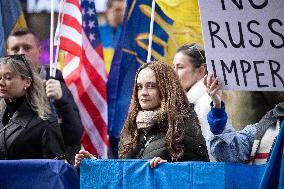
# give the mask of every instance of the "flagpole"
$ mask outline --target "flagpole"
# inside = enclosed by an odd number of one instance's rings
[[[50,77],[55,77],[56,69],[56,65],[54,64],[53,55],[54,37],[53,33],[54,31],[54,3],[53,1],[55,0],[51,0],[51,10],[50,15],[51,13],[50,29]]]
[[[155,4],[155,0],[153,0],[152,3],[151,19],[150,26],[149,38],[148,51],[147,58],[147,62],[148,64],[151,60],[151,51],[152,47],[153,33],[154,22]]]
[[[64,13],[62,13],[63,7],[65,4],[65,0],[61,0],[60,3],[59,11],[58,16],[57,25],[54,38],[54,44],[56,47],[55,61],[57,62],[59,55],[59,51],[60,41],[61,31],[60,33],[61,26],[63,22]]]

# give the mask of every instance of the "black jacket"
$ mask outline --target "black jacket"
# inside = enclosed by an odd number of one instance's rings
[[[176,160],[173,159],[170,153],[165,145],[165,136],[160,130],[157,124],[145,135],[141,130],[139,136],[139,140],[138,144],[134,150],[127,155],[126,159],[151,159],[154,157],[160,157],[168,161],[209,161],[209,158],[204,137],[203,137],[199,128],[193,127],[187,129],[184,140],[181,142],[183,146],[184,151],[184,155],[180,159]]]
[[[5,111],[0,112],[0,159],[6,159],[10,160],[17,159],[38,159],[45,158],[52,159],[58,157],[63,157],[65,154],[64,144],[60,129],[60,128],[55,117],[52,117],[47,120],[43,120],[38,117],[29,107],[24,101],[5,126],[2,121]]]
[[[64,141],[66,148],[66,152],[67,158],[73,162],[76,152],[77,154],[80,149],[81,142],[80,144],[80,142],[83,130],[83,128],[78,108],[70,91],[67,87],[64,80],[62,73],[59,69],[58,71],[57,69],[55,79],[59,81],[60,81],[63,96],[60,100],[52,101],[51,108],[55,108],[55,112],[58,116],[61,121],[60,125]],[[49,74],[50,72],[49,67],[45,67],[44,70],[41,70],[40,77],[47,80],[50,78]]]

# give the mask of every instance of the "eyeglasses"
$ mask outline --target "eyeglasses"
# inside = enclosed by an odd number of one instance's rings
[[[187,47],[188,45],[188,49],[192,49],[197,50],[199,54],[202,58],[205,64],[206,62],[205,58],[200,51],[201,48],[195,43],[192,44],[188,44]]]
[[[17,54],[13,55],[8,55],[3,58],[10,59],[23,62],[29,73],[29,76],[32,76],[32,71],[29,65],[29,63],[26,58],[24,54]]]

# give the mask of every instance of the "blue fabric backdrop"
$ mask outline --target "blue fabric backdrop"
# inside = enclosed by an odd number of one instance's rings
[[[55,160],[8,160],[0,160],[0,188],[3,189],[65,189],[79,189],[79,177],[75,168],[69,164],[64,163],[63,161]]]
[[[172,163],[167,163],[160,165],[155,169],[151,169],[148,161],[142,160],[85,160],[82,162],[81,169],[80,184],[82,189],[95,188],[133,188],[142,189],[163,188],[180,188],[213,189],[211,188],[220,189],[234,188],[241,189],[252,189],[256,188],[263,189],[284,189],[284,121],[282,121],[281,128],[275,144],[268,164],[264,165],[250,165],[234,163],[216,163],[194,162]]]
[[[145,189],[162,188],[167,189],[171,188],[214,189],[230,189],[228,188],[252,189],[258,187],[264,172],[266,166],[254,166],[242,164],[226,163],[212,163],[194,162],[172,163],[167,163],[160,165],[154,169],[151,169],[148,161],[140,160],[96,160],[98,161],[90,160],[84,160],[81,165],[80,186],[81,189],[99,188],[121,188],[126,189],[130,188]]]
[[[145,189],[160,188],[190,188],[203,189],[210,188],[223,189],[232,188],[251,189],[255,188],[268,189],[275,188],[284,189],[284,158],[283,154],[284,144],[284,127],[282,122],[282,126],[273,150],[269,163],[266,165],[251,165],[232,163],[216,163],[194,162],[168,163],[163,164],[154,169],[151,169],[148,161],[144,160],[84,160],[81,165],[80,188],[84,189],[91,188],[141,188]],[[77,170],[70,165],[57,160],[0,160],[0,189],[18,189],[27,188],[40,189],[57,188],[62,189],[66,188],[71,189],[79,189],[79,178],[77,174]]]

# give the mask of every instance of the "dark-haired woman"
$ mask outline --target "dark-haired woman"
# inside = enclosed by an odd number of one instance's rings
[[[194,104],[194,109],[197,114],[198,118],[200,122],[201,128],[202,133],[206,141],[208,152],[209,152],[209,127],[207,119],[207,115],[211,108],[210,105],[211,99],[207,93],[206,88],[203,83],[203,77],[207,74],[206,64],[205,53],[203,49],[194,43],[192,44],[186,44],[178,48],[175,56],[173,61],[174,67],[176,73],[179,77],[181,84],[187,95],[189,102]],[[210,153],[209,153],[210,161],[216,161]]]

